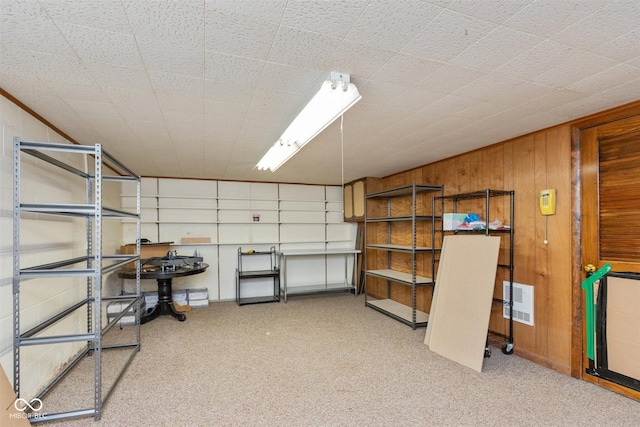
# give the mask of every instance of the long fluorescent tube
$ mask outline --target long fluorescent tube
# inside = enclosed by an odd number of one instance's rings
[[[349,76],[335,73],[340,76],[340,80],[330,79],[325,81],[319,91],[298,115],[276,142],[263,157],[257,165],[258,169],[263,170],[269,169],[274,172],[301,149],[305,145],[345,112],[358,101],[362,98],[355,85],[349,82]]]

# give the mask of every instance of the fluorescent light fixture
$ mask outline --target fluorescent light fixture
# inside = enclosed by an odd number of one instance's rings
[[[281,136],[263,157],[257,165],[258,169],[263,170],[270,169],[273,173],[310,141],[358,101],[362,98],[355,85],[350,82],[350,75],[341,73],[331,73],[330,78],[324,82],[318,92],[298,115]]]

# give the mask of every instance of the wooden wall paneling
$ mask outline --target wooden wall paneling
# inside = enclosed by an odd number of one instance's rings
[[[535,230],[535,243],[534,247],[535,258],[533,282],[525,282],[534,286],[534,321],[539,327],[534,328],[535,336],[535,347],[538,354],[546,357],[548,353],[548,337],[547,333],[548,325],[548,287],[547,278],[548,246],[543,243],[545,236],[545,221],[553,222],[554,218],[542,216],[538,208],[539,202],[538,195],[540,190],[548,188],[546,168],[547,164],[547,137],[546,132],[540,132],[533,136],[535,149],[534,154],[534,193],[531,199],[531,207],[534,212],[533,216],[534,220],[531,224]],[[538,300],[541,304],[535,304]]]
[[[514,146],[513,161],[514,168],[513,187],[517,189],[515,193],[514,209],[516,225],[514,247],[515,256],[514,263],[517,267],[515,271],[514,280],[519,283],[535,285],[535,274],[536,268],[535,249],[536,242],[534,225],[537,208],[536,191],[533,172],[535,168],[535,146],[533,136],[526,136],[513,141]],[[520,349],[531,352],[537,352],[534,334],[530,327],[522,328],[519,323],[515,322],[514,327],[514,339],[516,352]]]
[[[573,325],[576,320],[572,315],[572,299],[571,278],[572,257],[566,255],[571,253],[572,237],[571,223],[572,209],[571,130],[569,126],[550,129],[547,133],[547,183],[550,188],[555,188],[557,192],[557,206],[556,215],[549,218],[548,228],[549,242],[547,250],[548,259],[547,268],[547,298],[544,302],[548,305],[547,314],[548,353],[547,357],[553,364],[553,368],[568,375],[571,371],[571,332],[571,328],[559,328],[554,325]]]

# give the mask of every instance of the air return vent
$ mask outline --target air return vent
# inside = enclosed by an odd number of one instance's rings
[[[533,286],[516,283],[514,281],[513,286],[513,320],[527,325],[534,326],[534,290]],[[509,318],[509,312],[510,308],[508,304],[510,298],[509,285],[509,281],[503,281],[503,299],[505,303],[503,310],[503,314],[504,318]]]

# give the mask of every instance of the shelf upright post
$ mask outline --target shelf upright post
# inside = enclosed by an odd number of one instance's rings
[[[14,330],[13,345],[14,367],[14,389],[19,398],[20,396],[20,281],[19,277],[20,273],[20,223],[21,219],[20,210],[20,178],[21,172],[20,145],[20,141],[19,137],[14,137],[13,156],[14,165],[13,186],[14,199],[13,218],[13,316],[13,326]]]
[[[412,237],[412,246],[411,250],[412,268],[412,283],[416,284],[416,267],[417,269],[416,252],[417,237],[416,228],[416,214],[417,204],[416,197],[417,199],[416,183],[413,183],[412,188],[412,211],[411,221]],[[414,330],[417,320],[416,315],[417,293],[416,286],[412,286],[412,320],[413,328]]]
[[[101,341],[102,333],[102,318],[101,314],[102,300],[102,224],[102,149],[101,144],[96,144],[95,149],[95,167],[94,172],[95,176],[94,180],[95,192],[95,214],[94,218],[95,224],[94,266],[94,283],[95,293],[93,301],[95,305],[94,310],[95,339],[94,344],[94,373],[95,381],[94,385],[95,403],[95,421],[100,420],[102,411],[101,374],[101,365],[102,345]]]

